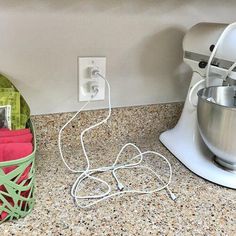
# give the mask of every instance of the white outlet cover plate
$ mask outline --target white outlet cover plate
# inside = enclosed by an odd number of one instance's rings
[[[98,100],[104,100],[105,98],[105,81],[100,77],[95,78],[91,79],[89,75],[89,71],[88,68],[91,67],[98,67],[100,71],[101,75],[106,76],[106,57],[78,57],[78,87],[79,85],[78,92],[79,92],[78,97],[79,101]],[[98,93],[95,97],[91,99],[91,95],[92,95],[89,90],[89,84],[94,82],[98,84],[99,88],[99,92]]]

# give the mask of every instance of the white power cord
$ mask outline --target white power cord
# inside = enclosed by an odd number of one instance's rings
[[[100,78],[105,80],[108,90],[108,114],[105,119],[83,130],[80,136],[81,143],[84,155],[86,162],[86,168],[83,170],[76,170],[71,168],[66,161],[64,157],[61,145],[61,137],[63,131],[68,125],[90,102],[89,100],[69,121],[60,129],[58,139],[58,143],[60,155],[64,164],[71,172],[80,174],[74,183],[71,190],[71,194],[74,199],[77,206],[81,208],[87,208],[109,198],[127,193],[144,194],[149,194],[157,192],[166,189],[170,196],[173,201],[176,197],[169,187],[172,177],[172,169],[171,165],[167,159],[163,155],[159,153],[154,151],[150,151],[142,152],[136,145],[132,143],[128,143],[123,146],[117,156],[114,162],[111,166],[107,166],[94,169],[91,169],[89,159],[85,147],[83,139],[84,135],[89,131],[107,122],[111,115],[111,100],[110,87],[109,83],[104,76],[102,76],[97,70],[96,73]],[[124,185],[120,181],[115,172],[122,169],[131,169],[133,168],[139,168],[148,170],[148,173],[154,174],[157,179],[162,183],[162,186],[158,188],[157,187],[152,190],[130,190],[126,189]],[[169,177],[166,183],[162,179],[154,170],[147,166],[141,165],[145,155],[152,154],[158,156],[166,162],[169,169]],[[86,179],[91,179],[99,182],[105,185],[107,189],[104,193],[96,195],[91,195],[83,196],[79,195],[79,191],[81,190],[81,183]],[[112,175],[116,181],[119,192],[111,193],[112,190],[110,185],[105,181],[100,178],[92,176],[97,173],[108,172],[108,171],[112,172]],[[138,155],[134,156],[130,161],[123,164],[117,164],[121,155],[125,149],[129,146],[133,148],[138,151]],[[85,205],[80,202],[81,199],[93,200],[92,202]],[[96,96],[96,93],[90,97],[92,98]]]

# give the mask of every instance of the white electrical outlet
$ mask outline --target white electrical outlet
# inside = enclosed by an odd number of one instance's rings
[[[79,92],[78,97],[79,101],[98,100],[104,100],[105,98],[105,82],[102,78],[97,75],[94,75],[90,72],[94,69],[98,69],[100,74],[105,77],[106,71],[106,57],[78,57],[78,83],[79,87],[78,92]],[[94,94],[94,88],[98,89],[96,96],[92,97]]]

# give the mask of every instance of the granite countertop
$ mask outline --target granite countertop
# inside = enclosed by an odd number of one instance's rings
[[[174,157],[169,152],[158,140],[157,136],[153,135],[143,138],[136,137],[135,142],[143,151],[148,150],[152,150],[157,151],[165,155],[171,163],[173,168],[173,178],[170,188],[178,197],[175,202],[169,198],[165,190],[154,194],[144,195],[126,195],[108,200],[100,203],[86,210],[76,208],[70,195],[70,188],[77,176],[68,172],[61,161],[56,144],[47,146],[45,143],[41,143],[37,155],[37,161],[36,204],[34,209],[31,214],[22,219],[12,222],[7,222],[0,225],[0,229],[1,235],[122,235],[236,235],[236,191],[215,185],[196,176],[187,169]],[[111,163],[124,142],[124,140],[116,138],[90,143],[88,149],[92,164],[96,166]],[[139,187],[142,182],[148,186],[152,183],[151,177],[139,172],[141,178],[136,182],[132,182],[136,176],[134,172],[126,170],[120,174],[121,178],[128,186],[133,184]],[[67,155],[71,165],[76,166],[80,163],[75,156],[80,156],[82,150],[68,142],[63,145],[68,150]],[[153,168],[158,169],[160,174],[165,176],[167,173],[167,169],[161,160],[155,157],[151,157],[146,160]],[[123,158],[127,158],[131,153],[130,149]],[[110,178],[108,175],[103,178]]]

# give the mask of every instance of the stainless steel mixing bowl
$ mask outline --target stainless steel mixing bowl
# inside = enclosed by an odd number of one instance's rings
[[[219,164],[228,169],[235,171],[236,169],[236,88],[232,86],[218,86],[214,87],[210,87],[202,89],[198,91],[198,100],[197,113],[199,130],[202,137],[205,143],[208,147],[216,156],[216,160]]]

